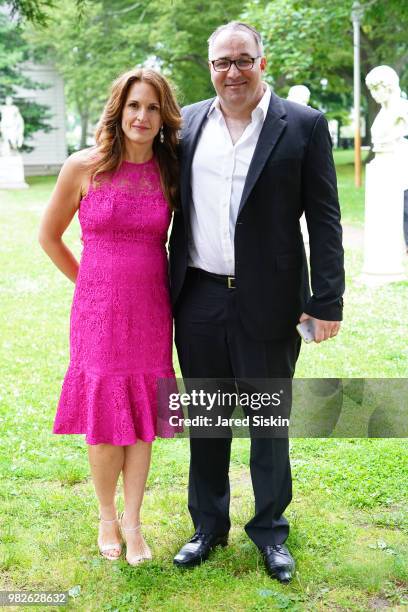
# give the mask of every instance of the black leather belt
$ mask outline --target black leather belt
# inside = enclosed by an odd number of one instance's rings
[[[209,272],[205,270],[200,269],[193,267],[188,268],[189,273],[193,274],[198,277],[202,276],[205,277],[210,278],[224,285],[230,289],[236,289],[235,281],[235,277],[233,276],[222,275]]]

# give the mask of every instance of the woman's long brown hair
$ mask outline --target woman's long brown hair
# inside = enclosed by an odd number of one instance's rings
[[[159,133],[153,141],[153,152],[158,163],[163,191],[171,209],[177,208],[179,200],[178,132],[181,126],[181,113],[170,84],[161,74],[151,69],[140,68],[129,71],[121,75],[112,85],[111,93],[98,124],[95,136],[96,142],[96,149],[90,160],[89,167],[93,182],[101,174],[112,173],[116,171],[123,161],[125,150],[125,138],[121,125],[123,109],[125,105],[130,87],[136,82],[144,82],[153,86],[157,93],[160,105],[160,112],[163,124],[164,143],[160,142]]]

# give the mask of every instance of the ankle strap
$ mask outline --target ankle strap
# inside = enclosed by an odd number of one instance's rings
[[[141,527],[141,523],[140,523],[135,527],[131,528],[127,528],[123,527],[123,523],[122,526],[122,530],[126,532],[139,531]]]
[[[132,528],[125,528],[123,525],[123,523],[124,511],[123,511],[120,516],[120,523],[122,530],[127,532],[138,531],[141,529],[141,523]]]
[[[99,520],[106,523],[112,523],[117,521],[118,519],[119,518],[111,519],[112,520],[104,519],[100,514],[99,516]]]

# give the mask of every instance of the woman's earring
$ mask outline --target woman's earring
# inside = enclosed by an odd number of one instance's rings
[[[161,126],[160,131],[160,142],[163,143],[164,143],[164,137],[163,126]]]

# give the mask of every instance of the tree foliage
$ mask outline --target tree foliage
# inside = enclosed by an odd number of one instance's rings
[[[81,147],[85,146],[87,133],[99,116],[113,79],[124,71],[147,62],[162,69],[175,86],[181,103],[189,103],[213,95],[207,63],[207,38],[219,24],[238,17],[240,9],[236,0],[215,0],[209,5],[199,0],[174,0],[164,3],[160,0],[141,0],[135,3],[128,0],[120,0],[113,3],[99,0],[83,4],[79,18],[77,0],[67,0],[57,3],[45,15],[46,27],[31,27],[27,34],[27,39],[36,51],[37,57],[52,59],[64,79],[69,108],[80,118],[82,128]]]
[[[23,38],[21,26],[10,18],[5,12],[0,12],[0,103],[4,102],[6,96],[12,96],[20,110],[25,122],[25,143],[23,147],[23,151],[31,151],[32,147],[29,144],[30,137],[38,130],[49,131],[51,128],[48,123],[50,116],[48,107],[25,99],[22,95],[20,88],[33,89],[40,87],[40,85],[32,81],[24,75],[21,66],[28,57],[28,47]]]
[[[220,25],[239,18],[242,6],[237,0],[214,0],[209,3],[199,0],[175,0],[165,3],[155,0],[157,11],[157,19],[151,32],[150,42],[155,54],[176,84],[181,95],[182,102],[187,104],[212,96],[214,92],[209,76],[207,40],[213,31]]]
[[[11,11],[12,16],[16,17],[20,20],[26,20],[38,24],[44,24],[46,21],[46,9],[52,7],[54,3],[52,0],[1,0],[0,4],[7,4]]]
[[[54,60],[65,81],[69,107],[80,117],[83,130],[82,146],[90,124],[94,123],[108,94],[109,84],[115,76],[133,66],[149,61],[163,70],[177,86],[180,101],[185,104],[211,96],[213,92],[207,65],[207,40],[212,31],[221,24],[237,18],[252,24],[262,32],[268,59],[267,75],[278,94],[285,95],[292,84],[303,83],[312,90],[312,104],[325,109],[329,116],[343,120],[352,104],[353,78],[353,52],[351,11],[353,0],[332,0],[329,4],[318,0],[249,0],[243,5],[237,0],[213,0],[210,4],[200,0],[66,0],[13,0],[13,4],[27,19],[40,20],[47,25],[31,31],[30,40],[39,52]],[[408,52],[406,38],[408,27],[408,3],[404,0],[360,0],[364,11],[361,29],[361,53],[363,108],[372,116],[376,111],[375,103],[365,88],[364,77],[373,66],[383,63],[393,66],[400,75],[402,87],[408,87]],[[321,78],[328,79],[328,88],[322,89]]]
[[[315,0],[275,0],[271,2],[259,0],[247,2],[243,14],[243,19],[257,27],[263,35],[268,62],[268,73],[278,93],[285,95],[292,84],[303,83],[312,90],[312,102],[317,106],[328,108],[333,117],[351,105],[353,86],[353,31],[351,18],[352,0],[331,0],[330,4]],[[365,97],[363,105],[372,115],[375,111],[375,106],[365,86],[364,77],[374,66],[385,63],[395,68],[400,75],[402,86],[408,86],[408,49],[406,35],[408,28],[408,3],[404,0],[360,0],[363,11],[361,23],[361,61],[362,91]],[[323,92],[321,84],[322,77],[328,79],[328,87]]]
[[[140,46],[137,41],[143,39],[143,32],[148,35],[148,24],[139,23],[137,36],[132,40],[128,16],[115,6],[115,12],[108,8],[101,1],[85,4],[79,17],[76,0],[68,0],[64,3],[60,2],[46,16],[46,26],[27,29],[26,37],[34,51],[36,58],[41,61],[45,58],[53,62],[64,80],[68,108],[80,119],[82,136],[80,146],[86,146],[86,139],[90,128],[97,120],[108,96],[110,83],[121,73],[140,63],[145,59],[146,45]]]

